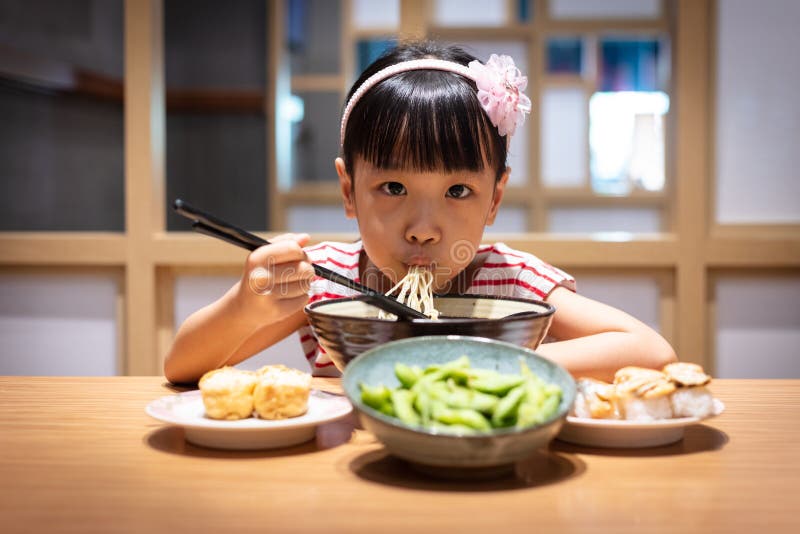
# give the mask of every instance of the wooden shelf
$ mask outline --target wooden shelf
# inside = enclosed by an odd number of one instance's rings
[[[124,266],[126,262],[126,235],[119,233],[95,232],[1,232],[0,237],[0,265],[45,265]]]

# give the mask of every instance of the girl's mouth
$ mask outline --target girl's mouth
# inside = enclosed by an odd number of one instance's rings
[[[422,267],[427,268],[433,270],[435,265],[433,260],[429,257],[425,256],[412,256],[409,260],[405,262],[407,266],[412,267]]]

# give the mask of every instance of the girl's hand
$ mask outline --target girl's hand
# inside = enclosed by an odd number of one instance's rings
[[[254,327],[281,320],[302,309],[307,302],[310,284],[315,274],[312,266],[302,247],[309,241],[309,234],[284,234],[270,239],[271,243],[251,252],[246,261],[243,275],[236,291],[236,301],[244,319],[252,322]]]

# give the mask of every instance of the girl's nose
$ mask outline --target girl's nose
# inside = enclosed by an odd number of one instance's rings
[[[438,243],[441,237],[441,231],[434,218],[428,214],[418,213],[411,215],[405,233],[405,237],[408,242],[416,244],[433,244]]]

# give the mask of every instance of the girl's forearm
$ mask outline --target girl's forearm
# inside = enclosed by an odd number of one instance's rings
[[[659,369],[668,363],[677,360],[674,351],[659,335],[645,331],[641,332],[612,332],[600,333],[578,338],[542,344],[536,352],[562,365],[575,377],[590,377],[608,381],[613,380],[614,374],[621,367],[632,365]]]
[[[239,346],[258,328],[258,324],[246,319],[246,314],[241,312],[234,296],[237,289],[235,285],[222,298],[192,314],[180,327],[165,360],[164,372],[167,379],[172,382],[194,382],[205,372],[225,365]]]

